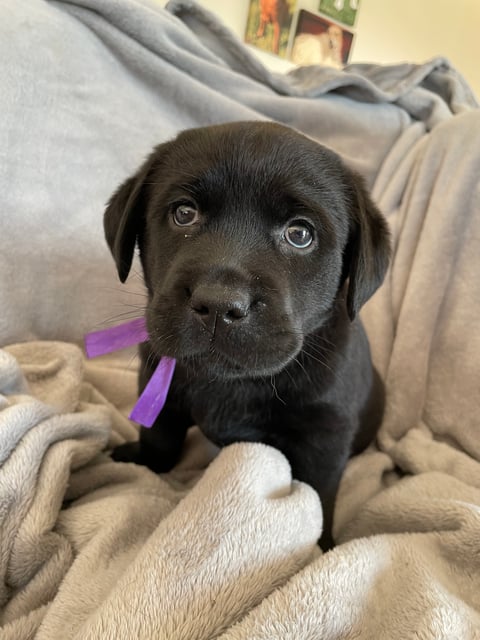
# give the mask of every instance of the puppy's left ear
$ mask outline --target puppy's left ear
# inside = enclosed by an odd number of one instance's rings
[[[344,253],[343,274],[343,279],[348,278],[347,311],[352,321],[362,306],[373,294],[382,283],[388,267],[390,256],[390,235],[386,220],[375,205],[368,194],[361,177],[356,174],[352,174],[351,226],[348,243]]]

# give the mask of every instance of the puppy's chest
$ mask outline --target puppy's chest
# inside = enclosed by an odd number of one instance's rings
[[[247,441],[256,441],[262,438],[269,429],[275,409],[275,399],[272,399],[272,391],[262,380],[209,381],[201,381],[185,384],[182,380],[174,390],[175,395],[185,411],[189,412],[194,423],[198,425],[206,436],[218,445],[223,446],[240,440]]]

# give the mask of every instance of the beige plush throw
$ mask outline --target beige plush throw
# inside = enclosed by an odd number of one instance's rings
[[[150,0],[24,0],[0,5],[0,235],[0,640],[274,640],[476,640],[480,636],[480,115],[476,101],[460,75],[442,58],[420,65],[351,65],[344,71],[311,66],[284,76],[269,73],[223,25],[192,1],[176,0],[165,9]],[[334,148],[365,177],[393,232],[394,257],[385,284],[363,310],[374,359],[387,384],[387,408],[377,443],[347,465],[334,514],[335,549],[323,556],[316,544],[322,528],[322,507],[314,490],[292,479],[288,463],[278,451],[263,445],[240,443],[217,452],[193,427],[180,463],[172,472],[159,477],[143,467],[113,462],[107,453],[112,446],[136,437],[136,428],[126,417],[136,398],[136,356],[131,352],[86,363],[80,348],[83,333],[142,315],[144,293],[138,273],[121,289],[103,238],[102,213],[107,198],[153,146],[185,127],[249,118],[279,120]]]

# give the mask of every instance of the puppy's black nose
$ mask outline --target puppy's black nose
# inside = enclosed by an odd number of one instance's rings
[[[232,288],[218,284],[210,284],[208,285],[199,285],[192,291],[190,299],[190,306],[197,317],[205,326],[210,331],[214,331],[218,323],[227,324],[233,323],[243,319],[248,316],[251,304],[249,292],[241,288]]]

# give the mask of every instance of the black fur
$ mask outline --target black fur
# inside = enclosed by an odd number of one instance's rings
[[[141,428],[140,442],[125,445],[114,452],[115,459],[136,461],[158,471],[168,471],[178,460],[187,428],[196,422],[209,439],[221,446],[237,441],[260,441],[281,449],[291,463],[293,476],[310,484],[319,492],[324,510],[323,548],[330,548],[334,500],[347,457],[369,444],[377,429],[383,412],[383,388],[371,364],[368,341],[356,313],[382,282],[389,261],[389,237],[385,221],[367,194],[361,179],[344,165],[337,155],[287,127],[271,123],[244,122],[189,130],[156,148],[137,173],[115,192],[105,213],[105,233],[122,281],[128,276],[136,244],[139,248],[148,294],[146,317],[150,341],[141,347],[140,391],[144,387],[163,354],[177,358],[177,367],[166,406],[152,429]],[[298,223],[307,230],[289,229],[294,240],[313,243],[300,249],[287,242],[286,229]],[[173,215],[182,216],[192,226],[177,226]]]

